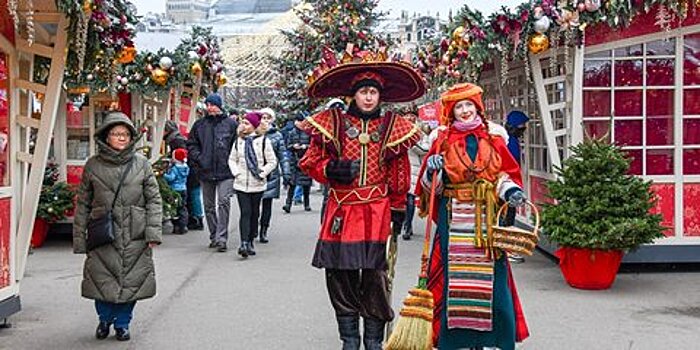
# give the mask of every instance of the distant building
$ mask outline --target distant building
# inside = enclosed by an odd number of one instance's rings
[[[289,11],[292,7],[292,0],[253,0],[255,1],[247,0],[219,0],[212,3],[211,7],[217,15],[222,15],[248,13],[279,13]]]
[[[410,16],[406,11],[402,11],[400,17],[383,21],[380,25],[379,32],[383,33],[395,42],[395,50],[404,53],[415,50],[418,45],[425,40],[429,40],[437,36],[441,35],[442,30],[447,24],[444,20],[442,22],[438,13],[436,16],[416,14]]]
[[[206,20],[209,13],[210,3],[208,0],[166,0],[166,15],[172,22],[176,24],[198,22]]]

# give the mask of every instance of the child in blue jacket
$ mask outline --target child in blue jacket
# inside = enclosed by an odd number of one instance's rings
[[[185,149],[180,148],[173,151],[173,160],[174,162],[165,174],[164,177],[170,187],[180,195],[181,199],[178,204],[177,213],[177,217],[173,218],[173,234],[185,234],[188,230],[187,226],[188,222],[188,212],[185,203],[187,203],[187,180],[190,170],[186,162],[187,152]]]

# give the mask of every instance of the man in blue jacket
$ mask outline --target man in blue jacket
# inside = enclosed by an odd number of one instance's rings
[[[507,115],[505,127],[508,133],[509,137],[507,146],[510,152],[519,165],[521,162],[521,153],[520,140],[526,129],[526,124],[529,120],[529,117],[524,113],[517,110],[513,110]],[[507,224],[513,224],[515,219],[515,208],[509,207],[506,216],[505,220]],[[525,260],[523,256],[518,254],[510,254],[509,259],[511,263],[521,263]]]
[[[205,100],[207,115],[193,124],[187,144],[188,154],[192,164],[200,177],[207,224],[210,234],[210,248],[215,248],[220,252],[227,251],[228,230],[229,216],[231,197],[233,193],[233,177],[228,165],[228,158],[234,141],[237,135],[237,122],[223,113],[222,100],[218,94],[210,94]]]

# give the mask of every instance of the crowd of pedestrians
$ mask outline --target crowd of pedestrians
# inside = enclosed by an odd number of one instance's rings
[[[255,241],[268,244],[275,200],[285,196],[281,212],[289,214],[297,203],[307,212],[312,211],[309,199],[314,180],[310,164],[303,165],[301,160],[316,157],[307,155],[313,144],[306,113],[290,118],[280,129],[276,112],[270,108],[244,113],[240,116],[226,114],[221,96],[210,94],[198,109],[199,118],[185,137],[175,121],[168,121],[165,126],[164,139],[169,166],[162,178],[182,199],[172,220],[174,234],[184,234],[191,230],[208,230],[209,247],[219,252],[228,251],[231,203],[235,196],[239,209],[237,229],[240,236],[237,252],[243,259],[256,255]],[[113,326],[118,340],[130,340],[129,326],[136,301],[155,296],[155,278],[151,249],[161,243],[162,225],[161,198],[156,177],[148,161],[134,148],[141,136],[128,117],[122,113],[114,112],[108,116],[96,134],[99,152],[87,162],[79,191],[78,205],[74,223],[74,252],[87,254],[82,285],[82,296],[94,299],[99,321],[95,337],[105,339]],[[405,216],[392,215],[392,222],[405,240],[410,240],[414,233],[412,226],[420,184],[419,170],[440,130],[418,119],[415,106],[401,111],[402,118],[419,130],[419,140],[407,151],[411,178],[410,189],[405,197]],[[517,160],[519,139],[524,130],[527,116],[518,112],[509,114],[505,129],[489,121],[490,132],[503,138]],[[89,249],[85,234],[94,218],[106,213],[114,222],[113,243]],[[339,189],[323,186],[322,225],[331,231],[347,229],[332,216],[324,216],[330,194],[335,200],[330,208],[337,217]],[[357,164],[331,160],[324,174],[315,174],[320,178],[326,176],[341,179],[348,170],[356,175]],[[324,106],[323,110],[345,112],[358,106],[333,99]],[[391,315],[387,314],[368,316],[370,321],[377,320],[377,331]],[[442,164],[433,159],[427,162],[429,169],[438,169]]]

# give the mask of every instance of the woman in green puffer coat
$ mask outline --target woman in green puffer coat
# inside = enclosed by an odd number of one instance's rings
[[[152,297],[157,293],[152,248],[161,243],[162,225],[162,213],[161,198],[158,185],[149,162],[143,155],[136,153],[135,146],[140,136],[130,119],[122,112],[112,112],[107,116],[95,135],[98,146],[98,154],[90,158],[85,165],[78,193],[77,209],[73,229],[73,253],[86,254],[81,291],[83,297],[94,300],[99,319],[96,336],[99,340],[109,336],[110,326],[114,325],[117,340],[130,340],[129,326],[136,301]],[[113,226],[115,241],[88,251],[86,247],[88,218],[97,218],[103,215],[112,204],[122,172],[129,168],[113,207]]]

